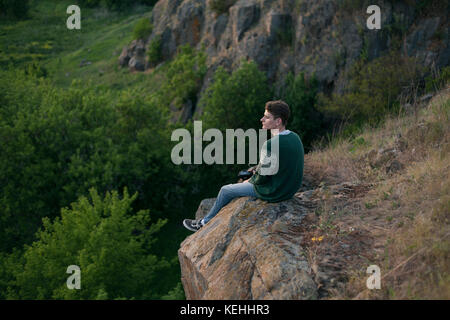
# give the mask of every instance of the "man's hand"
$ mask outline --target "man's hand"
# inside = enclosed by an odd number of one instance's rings
[[[255,167],[252,167],[247,170],[249,172],[253,172],[251,173],[255,174],[257,166],[253,166]]]

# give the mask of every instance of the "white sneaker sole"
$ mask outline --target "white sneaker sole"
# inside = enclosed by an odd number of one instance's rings
[[[183,220],[183,226],[187,229],[191,231],[195,232],[199,230],[201,229],[195,229],[191,227],[188,225],[187,224],[185,220]]]

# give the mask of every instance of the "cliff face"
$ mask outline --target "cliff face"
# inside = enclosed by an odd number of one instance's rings
[[[304,72],[308,75],[316,74],[322,89],[328,92],[341,92],[345,84],[345,73],[361,55],[364,50],[369,61],[381,55],[387,50],[395,45],[393,34],[402,33],[404,41],[400,46],[407,55],[416,57],[422,65],[440,67],[448,65],[450,55],[448,31],[448,18],[446,12],[435,10],[425,15],[418,13],[418,5],[413,1],[378,1],[377,5],[381,8],[381,30],[369,30],[366,26],[367,15],[365,5],[356,8],[343,1],[319,0],[248,0],[228,1],[233,4],[221,14],[212,9],[211,0],[160,0],[153,9],[153,33],[146,42],[161,36],[162,54],[164,61],[174,56],[180,45],[189,44],[199,49],[204,45],[207,55],[208,73],[205,78],[203,88],[207,87],[217,67],[222,66],[230,70],[237,68],[242,58],[254,60],[267,74],[271,81],[282,80],[288,72],[298,73]],[[136,64],[133,60],[132,68],[136,69]]]

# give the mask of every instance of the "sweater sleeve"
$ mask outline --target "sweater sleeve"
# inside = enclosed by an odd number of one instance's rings
[[[266,176],[258,174],[260,173],[255,173],[249,180],[250,183],[257,185],[262,185],[267,184],[270,180],[271,176]]]
[[[270,181],[271,177],[270,175],[262,175],[261,172],[261,167],[270,167],[270,163],[267,163],[268,157],[268,152],[270,155],[270,150],[271,146],[270,142],[266,141],[263,146],[261,152],[260,161],[255,170],[256,170],[255,174],[249,179],[249,182],[256,185],[262,185],[266,184]]]

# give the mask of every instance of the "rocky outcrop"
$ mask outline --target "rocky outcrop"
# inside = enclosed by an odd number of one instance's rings
[[[133,40],[129,46],[125,46],[122,50],[121,54],[119,57],[119,66],[128,66],[131,71],[144,71],[148,64],[145,52],[147,51],[145,49],[146,43],[141,39],[137,40]]]
[[[404,32],[405,38],[403,52],[418,58],[423,65],[440,67],[448,65],[450,56],[448,30],[448,18],[444,12],[433,12],[429,15],[418,15],[414,4],[406,1],[378,1],[377,5],[381,8],[381,30],[369,30],[366,26],[367,15],[365,11],[339,1],[321,0],[243,0],[233,1],[227,11],[223,13],[212,11],[210,0],[160,0],[153,9],[152,18],[154,28],[148,42],[157,37],[161,37],[162,43],[161,51],[164,61],[175,55],[179,46],[189,44],[199,49],[204,45],[208,59],[208,71],[203,88],[210,82],[214,71],[219,65],[234,71],[243,58],[254,60],[267,74],[271,81],[282,80],[288,72],[298,73],[304,72],[308,75],[315,74],[324,90],[338,92],[342,91],[346,84],[345,73],[361,55],[364,49],[369,60],[380,56],[393,45],[393,37],[396,32]]]
[[[242,197],[234,200],[220,211],[209,223],[182,243],[178,253],[182,274],[182,281],[187,299],[314,299],[318,297],[317,286],[314,281],[311,269],[301,245],[302,239],[301,225],[307,211],[296,198],[279,203],[269,203],[254,198]]]
[[[373,187],[370,185],[345,182],[329,186],[323,183],[310,189],[304,190],[304,185],[292,199],[278,203],[270,203],[254,198],[244,197],[236,199],[223,208],[208,224],[181,243],[178,253],[181,270],[182,282],[187,299],[325,299],[336,290],[340,290],[348,280],[348,268],[364,269],[373,252],[373,241],[359,216],[352,214],[361,211],[358,201]],[[202,218],[214,203],[214,198],[202,200],[196,213],[196,219]],[[377,227],[378,220],[373,220],[370,225]],[[326,206],[328,212],[324,213],[324,201],[329,202]],[[347,214],[337,214],[338,210]]]

